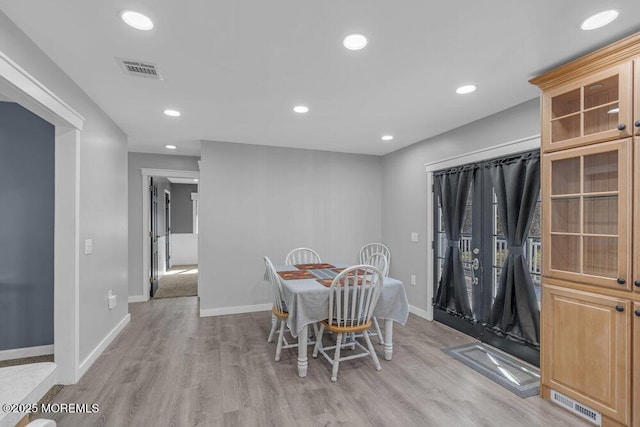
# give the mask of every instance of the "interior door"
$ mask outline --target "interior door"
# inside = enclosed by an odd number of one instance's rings
[[[493,333],[487,326],[498,290],[500,275],[508,253],[508,245],[502,229],[502,222],[489,170],[486,166],[488,162],[480,162],[474,165],[462,166],[474,168],[473,178],[466,201],[459,242],[453,245],[459,245],[466,287],[466,297],[471,309],[471,315],[464,315],[456,311],[454,307],[441,307],[434,299],[434,319],[475,338],[501,349],[539,367],[539,349]],[[539,307],[540,298],[541,258],[540,235],[540,203],[538,198],[536,210],[524,249],[527,254],[528,265]],[[446,250],[449,244],[443,224],[443,211],[435,191],[434,193],[434,257],[434,272],[435,296],[440,285]]]
[[[150,196],[151,214],[150,223],[151,227],[150,231],[151,251],[150,250],[151,255],[150,296],[153,297],[158,288],[159,267],[158,250],[158,199],[157,195],[158,191],[157,185],[153,182],[153,178],[151,178],[150,185]]]

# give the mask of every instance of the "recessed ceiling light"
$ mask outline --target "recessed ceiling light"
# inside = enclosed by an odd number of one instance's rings
[[[150,18],[138,12],[133,11],[129,10],[125,10],[120,13],[121,18],[125,23],[134,28],[140,30],[147,31],[153,29],[154,25]]]
[[[166,109],[164,112],[165,115],[173,117],[178,117],[182,114],[179,111],[170,109]]]
[[[610,109],[608,112],[608,114],[615,114],[619,113],[619,107],[617,107]]]
[[[394,140],[392,139],[395,138],[391,135],[385,135],[381,137],[381,140],[386,141]]]
[[[361,50],[367,45],[368,41],[364,35],[360,34],[350,34],[343,39],[343,43],[344,47],[350,50]]]
[[[595,90],[599,89],[603,87],[603,84],[601,84],[597,83],[589,87],[590,90]]]
[[[476,86],[474,85],[465,85],[456,89],[456,93],[459,94],[468,94],[473,92],[476,90]]]
[[[618,11],[614,10],[607,10],[591,16],[583,21],[581,24],[581,30],[593,30],[604,26],[610,23],[616,19],[619,15]]]
[[[293,111],[300,114],[307,113],[309,110],[310,109],[306,106],[300,105],[293,107]]]
[[[176,150],[177,148],[177,146],[173,145],[166,145],[165,147],[170,150]]]
[[[196,179],[193,179],[194,182],[198,182],[200,180]]]

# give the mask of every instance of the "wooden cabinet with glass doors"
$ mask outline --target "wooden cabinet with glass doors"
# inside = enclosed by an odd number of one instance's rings
[[[547,151],[561,149],[631,136],[633,131],[631,94],[632,82],[632,60],[575,82],[561,86],[544,93],[542,98],[543,106],[543,150]]]
[[[631,208],[631,139],[620,140],[544,154],[542,185],[544,198],[543,207],[543,257],[543,275],[617,289],[631,290],[631,261],[627,256],[630,252]]]
[[[541,396],[552,400],[559,393],[583,406],[584,410],[602,416],[602,425],[640,425],[640,314],[636,312],[640,307],[640,32],[530,80],[542,89],[541,139],[542,159],[541,182],[543,267],[541,317]]]

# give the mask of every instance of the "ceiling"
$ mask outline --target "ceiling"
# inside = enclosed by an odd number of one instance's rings
[[[636,0],[552,0],[490,1],[461,0],[453,2],[362,0],[312,2],[304,0],[185,0],[181,1],[133,0],[91,1],[81,0],[0,0],[0,8],[52,59],[129,135],[129,151],[198,155],[205,141],[221,141],[382,155],[537,97],[539,92],[527,79],[640,29],[640,3]],[[154,80],[125,75],[115,56],[156,63],[164,80]],[[580,22],[591,14],[611,8],[621,11],[618,19],[604,28],[587,32],[579,29]],[[150,16],[156,27],[148,33],[132,29],[119,20],[118,11],[131,8]],[[367,35],[370,44],[361,51],[347,51],[341,44],[342,37],[355,31]],[[479,90],[469,95],[456,95],[455,88],[468,83],[476,84]],[[292,112],[293,105],[306,104],[311,110],[303,116]],[[167,107],[179,110],[183,116],[173,119],[162,114]],[[390,133],[395,139],[385,143],[379,138]],[[176,144],[179,149],[169,152],[163,145]]]

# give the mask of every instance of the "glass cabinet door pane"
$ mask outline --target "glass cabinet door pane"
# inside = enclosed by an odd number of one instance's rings
[[[551,161],[552,177],[552,195],[573,194],[580,193],[580,158],[578,157],[560,160]]]
[[[551,216],[552,220],[551,231],[553,232],[570,233],[580,233],[580,198],[564,198],[560,199],[553,199],[551,202]]]
[[[552,118],[556,118],[565,116],[570,114],[575,113],[580,111],[580,87],[570,92],[559,95],[552,98]]]
[[[580,236],[555,235],[551,235],[551,269],[574,272],[579,272],[580,268]]]
[[[608,78],[588,85],[584,87],[584,108],[585,110],[605,104],[615,102],[619,100],[619,75],[617,74]]]
[[[584,233],[589,234],[605,234],[614,235],[618,234],[618,196],[605,196],[601,197],[584,197]]]
[[[580,114],[577,114],[560,119],[556,120],[552,122],[551,127],[552,142],[561,141],[582,136],[581,135],[580,122]]]
[[[617,253],[618,239],[615,237],[604,237],[584,236],[584,262],[583,273],[593,275],[613,278],[617,277],[618,263]]]
[[[619,111],[618,104],[611,104],[602,107],[587,111],[584,114],[584,135],[588,135],[609,130],[616,129],[619,124]]]
[[[614,191],[618,190],[618,151],[610,151],[601,153],[584,156],[584,192],[588,193]]]

